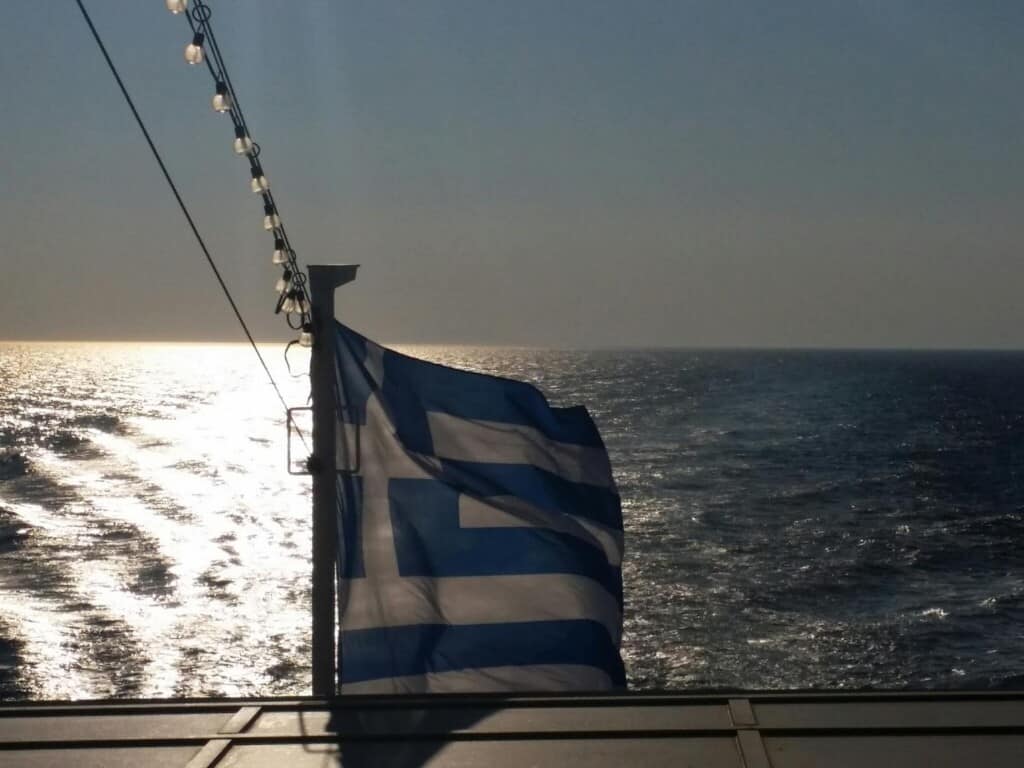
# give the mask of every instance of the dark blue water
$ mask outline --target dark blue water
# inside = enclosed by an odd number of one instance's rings
[[[635,662],[631,667],[634,685],[674,688],[736,686],[755,688],[856,687],[989,688],[1024,684],[1024,388],[1024,355],[976,353],[814,352],[660,352],[596,357],[594,366],[613,369],[617,380],[597,406],[610,447],[624,471],[620,488],[630,510],[630,595],[635,606],[628,623]]]
[[[1024,353],[629,351],[594,352],[423,346],[404,350],[451,364],[533,380],[560,403],[586,402],[605,435],[623,500],[627,532],[626,629],[623,650],[631,685],[636,689],[943,688],[1024,688]],[[243,347],[57,345],[39,348],[0,345],[0,442],[19,456],[0,465],[0,698],[304,693],[308,688],[308,487],[283,473],[282,418]],[[306,396],[299,379],[289,397],[300,403]]]

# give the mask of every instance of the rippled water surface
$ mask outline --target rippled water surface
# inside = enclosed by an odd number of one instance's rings
[[[454,347],[405,347],[402,351],[455,365],[534,381],[559,404],[587,403],[606,437],[623,500],[627,536],[625,657],[633,688],[1008,687],[1024,684],[1024,355],[984,353],[614,351],[596,352]],[[0,344],[0,447],[11,450],[0,462],[0,698],[50,698],[297,694],[309,691],[309,482],[285,473],[284,417],[250,350],[238,345]],[[277,346],[266,351],[291,403],[304,404],[309,380],[288,377]]]

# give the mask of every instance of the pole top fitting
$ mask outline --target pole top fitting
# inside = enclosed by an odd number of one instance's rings
[[[318,283],[336,288],[355,280],[357,271],[360,265],[342,264],[317,264],[308,266],[311,283]]]

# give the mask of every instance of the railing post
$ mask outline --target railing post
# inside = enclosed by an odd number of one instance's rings
[[[336,386],[335,375],[334,324],[335,320],[334,293],[336,288],[355,279],[356,265],[309,265],[311,309],[314,339],[310,367],[313,423],[313,454],[310,460],[313,498],[312,521],[312,691],[315,696],[334,696],[337,691],[335,641],[337,534]]]

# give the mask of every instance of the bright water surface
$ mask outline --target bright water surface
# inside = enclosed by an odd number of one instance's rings
[[[404,347],[403,351],[440,362],[534,381],[558,404],[587,403],[606,438],[623,501],[627,537],[625,658],[632,688],[1021,687],[1024,678],[1024,354],[970,353],[666,351],[565,351],[456,347]],[[55,698],[297,694],[309,691],[309,482],[285,473],[283,413],[249,349],[240,345],[0,344],[0,447],[16,448],[17,457],[0,463],[0,698]],[[292,404],[304,403],[309,381],[286,376],[279,346],[265,350]]]

